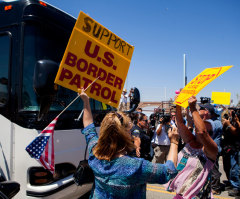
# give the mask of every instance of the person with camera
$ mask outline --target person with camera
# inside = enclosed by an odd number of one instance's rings
[[[226,173],[228,179],[230,183],[230,185],[228,188],[228,192],[229,196],[240,196],[240,180],[239,176],[240,174],[239,170],[240,168],[239,164],[240,164],[239,160],[240,144],[240,110],[234,111],[236,110],[232,110],[232,111],[229,118],[228,119],[224,118],[222,118],[224,134],[223,146],[224,144],[223,153],[224,169]]]
[[[195,96],[191,96],[188,101],[195,128],[195,133],[193,134],[184,123],[182,115],[182,109],[178,104],[176,107],[176,118],[178,131],[181,137],[186,144],[184,148],[179,152],[178,157],[178,165],[177,167],[178,173],[176,177],[166,185],[168,191],[175,191],[176,195],[174,199],[204,198],[209,199],[213,198],[211,191],[211,171],[213,167],[218,153],[218,149],[217,145],[213,140],[209,134],[210,131],[212,131],[210,123],[204,123],[203,119],[201,118],[197,109],[196,104],[197,100]]]
[[[168,129],[171,128],[170,120],[170,116],[166,115],[162,115],[161,117],[160,115],[159,123],[154,133],[153,138],[151,142],[153,148],[154,154],[152,162],[155,163],[162,163],[166,162],[166,161],[170,146],[170,141],[168,135]]]
[[[177,173],[176,167],[177,159],[178,132],[174,129],[169,131],[169,136],[171,141],[171,145],[168,157],[168,161],[164,164],[154,164],[142,158],[131,157],[129,154],[135,147],[132,141],[130,130],[132,126],[130,118],[124,112],[112,112],[107,114],[104,118],[100,127],[99,138],[94,124],[89,101],[89,98],[82,88],[80,96],[84,104],[83,124],[85,128],[80,132],[85,135],[85,136],[88,147],[89,156],[88,163],[93,171],[95,178],[90,198],[104,198],[112,199],[117,198],[128,199],[126,198],[137,199],[146,198],[146,183],[152,183],[165,184],[171,179],[175,177]]]

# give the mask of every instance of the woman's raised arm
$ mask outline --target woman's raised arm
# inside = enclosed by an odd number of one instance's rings
[[[83,101],[84,105],[83,110],[84,111],[83,116],[83,122],[84,128],[93,123],[93,119],[90,105],[89,101],[89,97],[88,96],[84,91],[84,89],[79,90],[81,89],[78,90],[80,91],[79,94],[80,96]]]

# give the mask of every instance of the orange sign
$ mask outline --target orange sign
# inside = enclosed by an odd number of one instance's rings
[[[73,30],[58,71],[57,75],[55,79],[55,83],[77,92],[80,87],[86,88],[94,79],[99,78],[86,92],[90,97],[99,101],[117,108],[120,100],[121,95],[127,75],[134,47],[129,44],[104,27],[82,12],[81,11]]]
[[[175,100],[175,102],[174,103],[181,106],[185,108],[188,106],[188,100],[191,96],[195,96],[207,85],[222,74],[231,68],[233,66],[222,66],[224,67],[208,68],[203,71],[186,85]]]

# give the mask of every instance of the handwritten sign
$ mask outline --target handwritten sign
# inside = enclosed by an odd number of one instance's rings
[[[118,107],[121,95],[127,75],[134,47],[129,44],[82,12],[80,14],[74,27],[62,60],[55,80],[55,83],[77,92],[80,87],[86,88],[94,79],[99,78],[86,92],[90,97],[99,101],[117,108]]]
[[[186,85],[175,100],[175,102],[174,103],[181,106],[185,108],[188,106],[188,100],[191,96],[195,96],[207,85],[222,74],[231,68],[233,66],[221,66],[223,67],[209,68],[208,68],[203,71]]]
[[[231,93],[227,92],[212,92],[212,96],[211,97],[212,103],[216,104],[229,105],[230,105],[231,99]]]

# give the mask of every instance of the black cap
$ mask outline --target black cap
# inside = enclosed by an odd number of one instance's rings
[[[211,115],[215,116],[214,115],[217,117],[219,117],[219,116],[215,111],[214,106],[208,103],[204,104],[199,104],[200,108],[204,108],[208,110],[211,114]]]

